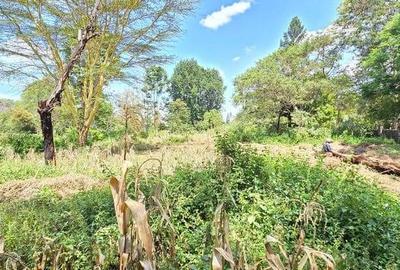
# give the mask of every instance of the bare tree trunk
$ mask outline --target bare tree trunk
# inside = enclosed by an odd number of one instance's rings
[[[44,142],[44,152],[46,165],[47,164],[51,163],[55,165],[55,152],[53,134],[53,128],[51,114],[54,107],[61,104],[61,96],[64,90],[64,86],[69,77],[71,71],[83,52],[88,42],[93,38],[100,34],[95,32],[95,22],[100,4],[100,0],[96,0],[94,8],[91,14],[89,23],[84,30],[82,35],[80,35],[79,42],[73,51],[69,62],[63,67],[63,71],[53,92],[47,100],[40,101],[38,105],[38,111],[41,121],[41,126]]]
[[[44,153],[45,163],[48,164],[56,165],[56,161],[55,150],[53,135],[52,112],[51,110],[47,110],[46,107],[46,101],[39,102],[39,107],[38,112],[40,116],[42,135],[43,133],[44,145]]]
[[[292,120],[292,116],[290,112],[289,112],[287,116],[288,122],[288,126],[290,129],[293,125]]]
[[[281,113],[278,114],[277,124],[276,131],[279,132],[280,132],[280,127]]]
[[[379,127],[379,134],[377,135],[382,136],[383,135],[383,131],[384,127],[385,126],[381,125]]]
[[[79,144],[80,146],[84,146],[86,144],[88,136],[89,128],[85,127],[81,127],[83,128],[79,131],[79,136],[78,141],[79,139]]]

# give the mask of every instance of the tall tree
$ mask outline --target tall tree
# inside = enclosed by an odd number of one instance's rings
[[[213,109],[220,110],[224,99],[223,97],[225,89],[221,75],[216,69],[207,69],[199,65],[196,60],[193,59],[189,60],[184,60],[179,62],[176,66],[173,73],[169,90],[169,92],[173,100],[180,99],[185,102],[189,109],[191,117],[190,118],[192,124],[202,120],[204,113]]]
[[[302,43],[285,48],[282,48],[261,60],[253,67],[235,79],[235,102],[241,105],[245,115],[249,116],[260,124],[269,124],[276,121],[276,126],[279,131],[281,123],[281,118],[285,116],[288,120],[288,125],[291,126],[292,122],[292,112],[297,108],[315,114],[319,107],[323,106],[328,101],[332,102],[335,98],[331,97],[333,93],[338,93],[340,89],[341,80],[338,80],[338,64],[339,58],[333,58],[334,52],[330,53],[330,46],[334,40],[329,36],[320,36]]]
[[[370,102],[369,113],[375,119],[381,121],[394,121],[398,122],[400,119],[400,14],[397,14],[386,26],[382,32],[377,36],[377,46],[371,50],[368,56],[364,59],[363,65],[368,75],[369,79],[362,87],[364,97]]]
[[[79,143],[84,144],[103,98],[103,90],[111,81],[120,80],[130,83],[137,81],[138,69],[166,61],[170,58],[162,52],[161,48],[169,43],[180,31],[180,20],[191,11],[195,0],[157,0],[139,1],[125,1],[103,0],[101,11],[98,17],[98,26],[103,35],[88,43],[86,50],[78,67],[73,70],[70,78],[66,83],[63,95],[63,102],[70,112],[70,118],[79,131]],[[66,0],[54,1],[19,1],[5,0],[0,2],[0,53],[4,56],[11,56],[18,61],[7,61],[6,57],[0,57],[1,65],[0,74],[7,77],[32,77],[36,78],[47,77],[53,78],[55,86],[56,81],[71,53],[71,49],[76,43],[76,33],[86,25],[88,19],[84,16],[93,4],[93,0],[73,1]]]
[[[291,21],[287,32],[284,33],[283,38],[280,43],[280,47],[285,48],[298,43],[302,41],[304,38],[306,34],[306,30],[300,19],[296,16]]]
[[[145,95],[145,106],[148,111],[147,115],[146,120],[151,120],[153,127],[157,129],[159,124],[160,118],[160,98],[165,92],[168,86],[168,79],[167,72],[162,67],[158,66],[152,66],[146,70],[144,84],[142,90]]]
[[[341,38],[345,46],[350,47],[355,50],[356,54],[361,57],[368,55],[371,49],[375,46],[379,32],[383,29],[386,24],[394,15],[400,11],[400,2],[397,0],[343,0],[339,8],[339,16],[337,23],[341,28]]]

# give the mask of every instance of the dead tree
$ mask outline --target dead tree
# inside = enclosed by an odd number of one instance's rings
[[[44,147],[44,156],[46,164],[56,164],[55,148],[53,134],[52,111],[56,106],[61,104],[61,96],[64,90],[64,86],[70,75],[70,73],[76,63],[80,58],[88,42],[99,34],[95,30],[95,24],[97,17],[100,4],[100,0],[96,0],[96,2],[90,17],[89,23],[83,31],[79,31],[78,38],[79,42],[75,48],[68,63],[64,67],[62,73],[54,90],[47,100],[43,100],[38,103],[38,112],[40,116],[42,135],[43,133]]]

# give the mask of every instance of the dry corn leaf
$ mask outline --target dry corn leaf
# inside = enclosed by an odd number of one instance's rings
[[[221,270],[223,269],[222,260],[222,256],[215,250],[213,251],[212,266],[212,270]]]
[[[232,268],[233,268],[235,264],[233,256],[231,252],[228,252],[222,248],[215,248],[215,249],[226,261],[230,263]]]
[[[145,208],[144,204],[138,202],[128,198],[125,203],[126,205],[130,210],[137,227],[138,235],[138,236],[142,243],[148,257],[148,258],[152,258],[153,254],[153,240],[152,235],[149,224],[148,223],[147,212]]]
[[[144,270],[151,270],[156,269],[152,266],[154,265],[149,261],[147,260],[145,261],[140,261],[140,263]]]
[[[4,253],[4,249],[5,243],[4,237],[0,236],[0,254]]]
[[[266,252],[266,256],[269,266],[274,270],[283,270],[285,269],[284,265],[279,256],[280,255],[275,254],[275,253],[272,248],[272,243],[276,243],[276,244],[280,245],[280,242],[278,240],[271,236],[267,236],[266,243],[265,241]]]

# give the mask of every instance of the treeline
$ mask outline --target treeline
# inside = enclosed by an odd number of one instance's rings
[[[130,136],[141,134],[145,135],[154,130],[167,129],[174,131],[184,131],[194,128],[207,128],[221,123],[220,107],[223,102],[224,83],[218,71],[202,67],[194,60],[185,60],[178,63],[172,77],[168,78],[166,71],[161,67],[171,60],[171,56],[166,54],[164,50],[181,31],[180,23],[194,8],[197,1],[189,0],[170,1],[166,0],[134,1],[118,1],[109,0],[101,2],[96,21],[96,30],[100,34],[88,42],[78,64],[73,68],[65,85],[59,105],[52,113],[56,144],[60,147],[69,146],[83,146],[106,138],[119,139],[128,127]],[[93,1],[87,0],[75,2],[65,1],[50,2],[34,1],[0,1],[0,27],[2,34],[0,42],[0,76],[4,78],[32,82],[23,90],[20,100],[2,107],[0,118],[0,145],[11,144],[18,153],[26,152],[28,148],[42,149],[39,118],[37,111],[39,101],[46,100],[54,89],[58,79],[70,57],[73,49],[79,41],[79,35],[89,20],[88,11],[93,10]],[[112,82],[124,82],[130,89],[123,94],[112,89]]]
[[[156,133],[160,130],[168,130],[172,132],[189,132],[193,130],[205,130],[219,126],[223,124],[223,119],[220,110],[224,99],[223,96],[225,88],[222,77],[217,70],[204,68],[198,64],[195,59],[179,61],[170,79],[164,68],[154,65],[146,69],[140,89],[135,91],[125,91],[119,94],[111,94],[101,93],[93,120],[87,128],[87,134],[82,136],[85,118],[83,108],[66,103],[57,109],[53,115],[56,135],[55,140],[58,147],[84,146],[102,140],[119,140],[127,132],[132,140],[139,136],[144,137]],[[11,145],[17,153],[24,153],[30,149],[34,149],[38,151],[42,150],[42,139],[40,133],[40,121],[37,115],[37,102],[46,99],[53,89],[52,81],[49,77],[32,83],[23,90],[20,100],[13,102],[5,101],[0,117],[1,126],[0,131],[2,135],[0,145]],[[79,110],[77,120],[70,117]]]
[[[243,109],[239,116],[242,123],[251,123],[264,133],[280,133],[287,131],[299,137],[310,136],[329,136],[333,134],[350,134],[358,136],[369,136],[380,127],[398,129],[400,117],[400,79],[399,75],[400,65],[400,4],[397,0],[372,1],[343,0],[339,8],[339,18],[325,30],[318,32],[307,32],[299,18],[295,17],[291,22],[288,30],[284,35],[278,50],[257,62],[255,66],[249,69],[235,79],[235,100]]]

